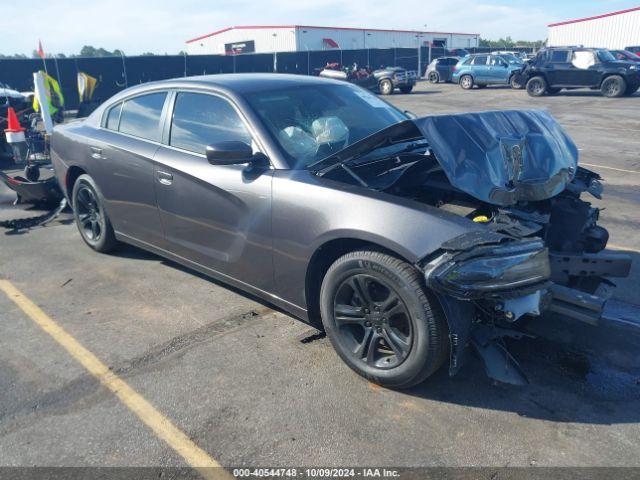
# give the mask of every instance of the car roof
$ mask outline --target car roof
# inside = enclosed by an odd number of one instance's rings
[[[287,74],[267,73],[238,73],[236,74],[217,74],[177,78],[150,82],[127,89],[119,93],[129,95],[135,93],[141,93],[147,90],[155,90],[161,88],[209,88],[234,92],[241,94],[250,92],[283,88],[304,85],[322,85],[331,84],[344,85],[344,81],[320,77]]]

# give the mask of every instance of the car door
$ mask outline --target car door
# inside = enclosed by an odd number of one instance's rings
[[[161,120],[167,96],[167,91],[159,91],[133,97],[118,103],[106,110],[100,127],[95,130],[88,144],[88,169],[102,192],[107,210],[114,229],[118,233],[152,245],[161,246],[164,240],[164,236],[155,198],[153,157],[159,147],[162,134]]]
[[[497,55],[491,55],[489,59],[488,76],[488,83],[506,83],[508,79],[508,63],[501,56]]]
[[[573,71],[575,67],[570,63],[570,50],[561,49],[551,51],[545,68],[548,82],[551,86],[569,86],[573,85]]]
[[[601,76],[601,65],[593,50],[573,50],[571,61],[573,67],[571,75],[571,79],[572,85],[587,87],[599,85]]]
[[[477,55],[472,59],[471,66],[475,79],[475,83],[485,84],[489,83],[490,79],[488,62],[489,56],[487,55]]]
[[[448,82],[452,80],[453,67],[458,63],[458,59],[452,58],[444,58],[439,61],[437,65],[438,72],[442,80]]]
[[[254,151],[261,150],[259,143],[237,108],[225,97],[213,94],[190,91],[173,92],[162,145],[156,154],[155,182],[157,202],[169,250],[181,257],[219,273],[265,291],[271,291],[273,278],[271,231],[271,191],[272,171],[267,161],[263,166],[234,165],[213,165],[208,163],[205,154],[206,147],[217,142],[237,140],[252,144]]]

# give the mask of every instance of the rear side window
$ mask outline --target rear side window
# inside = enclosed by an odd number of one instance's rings
[[[475,65],[486,65],[488,56],[484,55],[480,55],[482,56],[476,56],[473,60],[472,64]]]
[[[183,92],[177,95],[173,115],[170,137],[170,145],[204,155],[207,146],[221,141],[242,141],[251,145],[251,135],[236,111],[228,101],[220,97],[204,94]]]
[[[555,50],[551,52],[550,60],[549,61],[553,63],[564,63],[568,62],[568,58],[569,52],[568,50]]]
[[[154,141],[160,141],[161,137],[160,124],[160,119],[167,92],[163,92],[139,96],[124,102],[120,117],[119,132]]]
[[[122,107],[122,102],[111,108],[108,112],[105,123],[105,128],[112,130],[118,130],[121,109]]]

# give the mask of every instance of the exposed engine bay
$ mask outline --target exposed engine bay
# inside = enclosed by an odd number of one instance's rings
[[[484,360],[489,376],[506,383],[522,384],[527,381],[506,349],[502,338],[523,336],[518,326],[524,319],[550,312],[591,324],[597,324],[614,285],[610,277],[627,277],[632,263],[628,255],[605,250],[609,236],[607,230],[597,224],[600,213],[585,197],[601,198],[603,190],[600,175],[577,165],[578,149],[551,116],[543,112],[506,111],[429,117],[401,123],[349,147],[315,166],[318,175],[416,201],[466,218],[476,223],[479,229],[444,243],[439,250],[421,263],[427,285],[436,293],[448,319],[451,344],[451,375],[460,368],[466,345],[470,343]]]

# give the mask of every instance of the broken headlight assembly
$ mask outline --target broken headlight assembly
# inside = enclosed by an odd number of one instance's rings
[[[498,245],[481,246],[462,252],[447,252],[425,265],[425,275],[428,285],[433,289],[460,299],[473,299],[510,296],[508,294],[520,295],[546,287],[550,276],[550,266],[548,252],[542,241],[536,240],[510,242]]]

